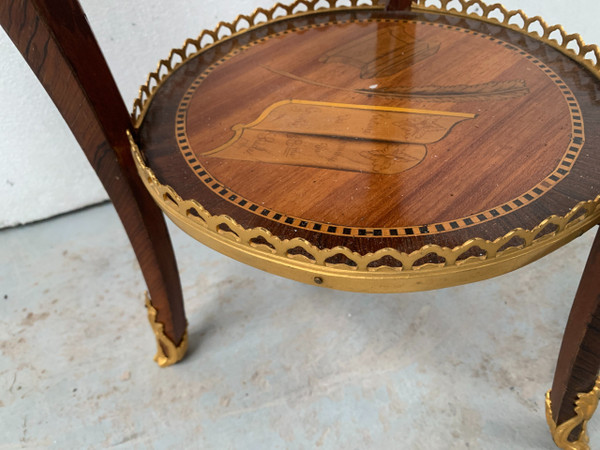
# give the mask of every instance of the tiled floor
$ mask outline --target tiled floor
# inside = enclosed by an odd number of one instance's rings
[[[107,204],[30,226],[0,231],[0,448],[106,448],[299,449],[545,449],[553,447],[544,419],[543,397],[550,383],[563,328],[594,231],[537,263],[495,280],[432,292],[392,295],[367,295],[329,291],[268,275],[216,254],[174,229],[174,240],[180,264],[189,319],[190,353],[183,363],[161,370],[153,363],[154,342],[143,305],[144,285],[132,252],[111,205]],[[591,439],[600,445],[597,420],[591,422]]]

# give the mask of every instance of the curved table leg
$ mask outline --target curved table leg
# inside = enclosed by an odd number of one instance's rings
[[[158,342],[157,362],[162,366],[173,364],[183,357],[187,343],[186,322],[178,270],[167,228],[162,213],[147,191],[138,175],[131,153],[127,132],[132,130],[132,124],[118,89],[77,0],[3,0],[0,4],[0,23],[32,69],[58,108],[104,186],[115,207],[130,240],[145,279],[152,301],[148,303],[149,314]]]
[[[600,393],[600,380],[597,376],[600,368],[600,231],[598,231],[579,285],[566,327],[558,359],[552,388],[546,396],[546,410],[548,422],[555,442],[559,448],[577,450],[588,449],[586,427],[587,422],[595,411]]]

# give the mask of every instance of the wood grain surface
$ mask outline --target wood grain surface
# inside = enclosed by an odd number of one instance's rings
[[[410,252],[429,242],[454,247],[473,237],[495,239],[518,227],[532,228],[552,214],[564,215],[579,202],[595,198],[600,188],[593,169],[600,161],[595,92],[597,80],[565,55],[531,38],[505,28],[473,20],[418,13],[348,12],[320,14],[261,27],[211,48],[177,70],[159,90],[140,129],[141,147],[160,181],[173,187],[184,198],[198,200],[211,214],[227,214],[246,227],[265,227],[281,238],[304,237],[322,249],[342,245],[364,254],[387,246]]]
[[[75,0],[37,0],[33,1],[9,0],[0,2],[0,22],[58,108],[107,191],[125,228],[143,273],[153,303],[158,311],[158,320],[164,324],[166,334],[176,343],[180,342],[185,332],[186,322],[179,276],[168,232],[161,212],[146,190],[138,175],[131,155],[126,132],[133,129],[125,106],[81,8]]]
[[[554,379],[550,396],[554,421],[558,424],[565,422],[574,416],[575,402],[578,398],[578,394],[590,392],[594,386],[600,367],[600,287],[598,280],[600,273],[600,231],[596,236],[577,291],[565,330],[556,368]],[[576,427],[571,434],[570,438],[576,441],[581,431],[581,427]]]
[[[248,228],[262,226],[281,238],[303,237],[322,249],[342,245],[363,253],[390,246],[408,252],[431,242],[454,247],[473,237],[494,239],[517,227],[530,228],[552,214],[565,214],[579,202],[597,196],[600,134],[597,79],[563,54],[525,35],[483,22],[431,14],[362,11],[319,14],[260,27],[219,44],[179,68],[160,89],[139,132],[140,145],[161,182],[173,186],[182,197],[197,200],[213,214],[227,214]],[[0,4],[1,23],[54,100],[113,200],[130,238],[167,335],[177,344],[186,329],[178,274],[164,221],[136,174],[124,132],[132,128],[124,106],[79,5],[73,0],[23,2],[14,0]],[[599,367],[597,272],[600,258],[600,240],[596,238],[567,327],[552,392],[555,419],[559,424],[571,417],[576,394],[590,389]],[[408,1],[390,1],[389,10],[408,8]]]
[[[386,5],[386,9],[389,11],[393,11],[406,10],[410,9],[412,1],[413,0],[388,0]]]

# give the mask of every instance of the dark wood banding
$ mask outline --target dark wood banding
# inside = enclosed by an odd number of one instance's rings
[[[184,199],[195,199],[213,215],[226,214],[246,228],[264,227],[283,240],[301,236],[320,248],[347,247],[362,254],[389,247],[409,253],[431,243],[454,248],[475,237],[493,240],[517,228],[533,228],[552,214],[564,215],[579,202],[594,199],[600,190],[594,170],[598,163],[600,137],[596,99],[597,79],[568,57],[540,41],[504,27],[475,20],[434,14],[363,12],[321,13],[262,26],[210,48],[176,70],[158,91],[140,128],[141,148],[161,182],[173,187]],[[317,126],[325,108],[322,103],[339,116],[351,111],[357,124],[365,117],[351,108],[370,108],[401,117],[403,108],[437,121],[436,113],[457,114],[456,120],[447,120],[444,136],[432,134],[430,142],[382,133],[374,139],[357,125],[346,133],[331,126],[331,136]],[[390,173],[387,167],[366,171],[352,161],[339,167],[325,167],[311,159],[282,161],[285,152],[280,148],[295,140],[313,153],[324,140],[361,152],[376,151],[394,145],[406,148],[410,157],[423,160]],[[262,133],[274,142],[270,155],[252,160],[237,134],[241,128],[249,135]],[[312,121],[305,126],[286,119],[293,107],[304,107]],[[273,118],[279,107],[286,114]],[[398,47],[412,56],[395,53]]]

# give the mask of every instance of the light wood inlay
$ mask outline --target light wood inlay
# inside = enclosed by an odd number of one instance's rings
[[[365,10],[358,12],[329,12],[312,14],[254,28],[208,48],[176,69],[163,83],[150,104],[140,129],[140,148],[161,183],[171,186],[183,199],[195,199],[212,215],[227,215],[245,228],[263,228],[281,239],[302,238],[321,249],[342,246],[363,255],[388,247],[409,253],[430,243],[453,248],[475,237],[494,240],[517,228],[532,229],[553,214],[564,216],[580,202],[594,199],[600,191],[596,168],[600,165],[600,110],[595,92],[600,89],[598,79],[567,56],[529,35],[474,19],[415,12],[389,13]],[[359,51],[355,58],[348,52],[354,42]],[[372,54],[360,54],[371,47]]]
[[[576,99],[561,78],[541,61],[503,41],[454,26],[432,27],[432,23],[412,21],[369,20],[306,26],[271,35],[236,49],[208,68],[191,84],[179,107],[177,130],[185,130],[179,141],[181,152],[200,179],[227,201],[261,216],[289,224],[320,225],[320,231],[341,235],[394,236],[439,233],[475,225],[515,211],[542,196],[570,171],[564,161],[575,161],[584,141],[583,123]],[[524,164],[523,151],[537,162],[521,179],[500,188],[500,181],[515,176],[515,170]],[[381,214],[364,216],[373,203],[373,192],[384,192],[390,207]],[[549,126],[561,130],[562,134],[537,143],[520,144],[523,132],[536,136],[547,133]],[[238,92],[241,105],[235,112],[214,99],[228,90]],[[479,173],[468,168],[482,157],[490,160],[493,170]],[[288,58],[272,59],[275,48],[293,47],[300,49]],[[199,125],[223,116],[219,129]],[[422,188],[432,176],[443,176],[444,182]],[[500,54],[504,70],[498,70],[498,60],[485,57],[492,51]],[[465,60],[455,58],[463,47],[469,51]],[[315,41],[323,42],[324,52],[315,51]],[[279,195],[283,192],[296,192],[297,196]],[[471,66],[467,84],[464,71]],[[443,63],[443,79],[437,68]],[[470,189],[476,189],[480,195],[472,196]],[[245,177],[247,170],[257,177]],[[424,208],[424,198],[432,200]],[[256,91],[266,94],[255,98]]]

